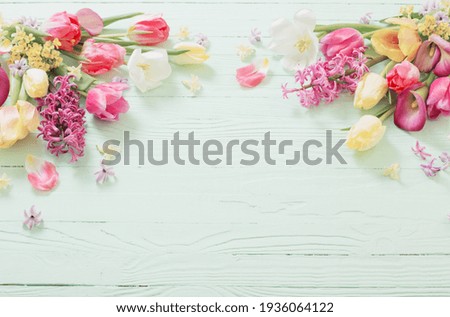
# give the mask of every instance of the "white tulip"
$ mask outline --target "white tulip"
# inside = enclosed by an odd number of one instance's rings
[[[286,70],[293,70],[297,67],[300,68],[304,68],[314,63],[316,59],[319,49],[319,41],[314,32],[316,21],[314,14],[308,10],[300,10],[295,14],[293,23],[285,18],[281,18],[273,22],[270,28],[270,32],[272,37],[272,41],[269,45],[270,49],[279,54],[284,56],[281,61],[283,66]]]
[[[135,49],[128,62],[129,75],[131,79],[140,91],[145,92],[161,85],[161,81],[169,77],[172,71],[171,67],[169,63],[167,51],[163,49],[156,49],[148,52],[142,53],[141,49]]]

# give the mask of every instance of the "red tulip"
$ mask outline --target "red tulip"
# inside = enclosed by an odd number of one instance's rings
[[[90,75],[98,75],[103,74],[109,71],[114,68],[118,67],[124,64],[124,60],[126,52],[124,48],[116,44],[108,43],[94,43],[94,39],[89,39],[84,43],[81,55],[88,60],[82,62],[82,71]]]
[[[48,19],[42,26],[43,31],[51,35],[45,40],[52,40],[56,38],[60,41],[61,45],[59,48],[66,51],[72,51],[74,46],[78,44],[81,38],[81,30],[79,22],[77,16],[68,13],[64,11],[55,14]]]

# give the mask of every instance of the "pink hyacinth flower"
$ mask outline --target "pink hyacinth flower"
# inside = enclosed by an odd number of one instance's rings
[[[236,78],[238,82],[241,86],[246,87],[252,88],[258,86],[266,77],[267,72],[269,68],[269,61],[266,57],[261,63],[252,64],[236,69]]]
[[[82,27],[90,34],[88,35],[94,36],[98,35],[102,32],[104,24],[102,19],[97,13],[92,10],[88,8],[84,8],[79,10],[76,14],[76,15],[81,26]]]
[[[90,113],[94,114],[98,119],[106,121],[117,121],[119,118],[119,114],[126,113],[129,109],[129,104],[123,97],[123,91],[129,88],[128,84],[119,82],[112,82],[110,83],[100,84],[89,90],[86,99],[86,110]]]
[[[28,179],[32,186],[36,189],[42,191],[49,191],[53,189],[58,183],[59,175],[54,164],[48,161],[36,157],[32,155],[28,155],[26,159],[25,166],[26,170],[28,174]]]
[[[8,76],[3,68],[0,68],[0,107],[3,105],[8,97],[10,86],[10,82]]]

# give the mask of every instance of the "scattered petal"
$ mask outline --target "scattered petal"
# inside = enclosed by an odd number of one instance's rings
[[[59,175],[54,164],[48,161],[36,157],[32,155],[28,155],[26,159],[25,166],[26,170],[28,174],[28,179],[32,186],[36,189],[42,191],[49,191],[53,189],[58,183]]]
[[[419,141],[416,141],[416,146],[411,148],[414,154],[419,157],[423,160],[426,160],[426,158],[431,156],[431,154],[425,152],[426,147],[420,145]]]
[[[36,211],[36,207],[33,205],[28,213],[25,209],[24,211],[24,215],[25,219],[23,223],[29,230],[31,230],[35,227],[41,224],[43,220],[42,219],[41,214],[43,213]]]
[[[106,167],[102,162],[101,165],[100,170],[99,170],[95,173],[96,177],[96,181],[98,184],[102,184],[107,181],[112,177],[115,177],[115,173],[112,167]]]
[[[397,163],[395,163],[384,169],[383,174],[385,176],[387,176],[394,180],[399,180],[400,177],[399,176],[400,165]]]
[[[244,61],[255,54],[255,50],[253,47],[243,44],[241,44],[237,49],[237,55],[240,57],[241,61]]]
[[[10,186],[11,180],[7,175],[8,174],[3,173],[1,177],[0,178],[0,190],[6,189],[6,188]]]
[[[421,164],[420,166],[424,172],[426,176],[431,177],[432,177],[436,176],[439,171],[441,171],[441,168],[434,166],[435,159],[434,157],[431,161],[426,164]]]
[[[261,37],[261,31],[257,28],[253,28],[250,33],[249,39],[250,43],[254,45],[261,42],[262,38]]]
[[[250,88],[258,86],[265,78],[269,67],[269,61],[266,57],[262,62],[245,66],[236,70],[236,78],[238,82],[241,86]]]
[[[177,35],[178,39],[182,40],[186,40],[189,39],[190,35],[190,32],[188,27],[184,26],[182,28],[181,26],[179,33]]]
[[[98,35],[102,32],[104,24],[102,19],[97,13],[92,10],[88,8],[84,8],[79,10],[76,14],[77,17],[80,24],[89,34],[89,35],[94,36]]]
[[[183,80],[182,83],[185,87],[189,89],[191,93],[195,95],[201,90],[202,86],[201,81],[200,83],[199,77],[195,75],[191,75],[191,76],[190,80]]]

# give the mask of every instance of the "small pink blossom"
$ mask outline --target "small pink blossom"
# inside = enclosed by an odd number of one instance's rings
[[[431,154],[425,152],[426,147],[420,145],[419,141],[416,141],[415,147],[413,147],[411,148],[414,154],[419,157],[423,160],[426,160],[426,158],[431,156]]]
[[[421,164],[420,166],[424,172],[428,177],[432,177],[436,176],[439,171],[441,171],[441,168],[434,166],[435,159],[434,157],[431,161],[426,164]]]
[[[25,209],[24,211],[24,215],[25,219],[23,223],[29,230],[31,230],[36,226],[40,225],[42,223],[41,212],[37,212],[36,209],[37,208],[33,205],[28,213]]]
[[[372,20],[372,17],[373,13],[367,13],[361,17],[359,21],[360,21],[361,24],[370,24]]]
[[[450,154],[447,152],[443,152],[439,157],[443,164],[443,167],[442,165],[441,170],[446,170],[450,165]]]
[[[96,177],[96,182],[100,184],[102,184],[107,181],[110,177],[115,177],[115,173],[112,167],[107,167],[102,163],[99,170],[95,173]]]
[[[253,28],[250,33],[249,39],[250,43],[254,45],[261,42],[262,38],[261,37],[261,31],[257,28]]]

